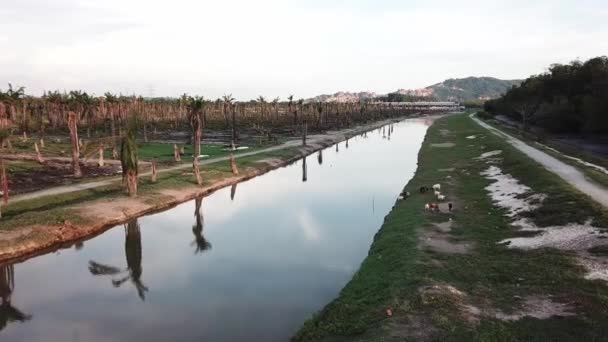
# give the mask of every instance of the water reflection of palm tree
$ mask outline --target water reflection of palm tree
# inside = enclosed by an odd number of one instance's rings
[[[235,196],[236,192],[237,185],[236,183],[231,186],[231,191],[230,198],[231,196],[231,201],[234,201]]]
[[[201,210],[203,197],[195,198],[195,212],[194,214],[196,221],[195,225],[192,226],[192,231],[195,237],[195,239],[192,243],[193,246],[195,246],[195,254],[202,253],[208,250],[212,247],[211,243],[205,238],[203,234],[204,222],[204,218]],[[236,190],[236,187],[233,188]]]
[[[14,290],[14,266],[12,265],[0,267],[0,297],[1,301],[0,306],[0,331],[4,329],[9,322],[24,322],[31,319],[31,315],[25,314],[11,304],[11,297]]]
[[[143,272],[142,261],[142,248],[140,227],[136,218],[125,225],[125,251],[127,268],[122,270],[116,267],[106,265],[91,261],[89,263],[89,270],[94,275],[98,275],[121,276],[121,278],[112,279],[112,283],[115,287],[119,287],[126,282],[130,280],[135,287],[141,300],[145,300],[145,293],[149,290],[142,282],[141,277]]]
[[[302,182],[307,182],[307,170],[306,157],[303,157],[302,162]]]

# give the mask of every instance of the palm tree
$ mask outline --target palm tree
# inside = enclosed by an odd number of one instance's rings
[[[226,116],[229,111],[231,111],[231,149],[234,150],[236,149],[235,141],[236,139],[236,111],[234,107],[233,109],[233,101],[235,100],[232,96],[232,94],[227,94],[229,95],[224,95],[222,98],[224,105],[224,111]]]
[[[206,102],[203,97],[197,96],[189,99],[188,106],[190,123],[193,131],[193,148],[195,158],[201,154],[201,150],[202,132],[204,123],[201,116],[206,106]]]
[[[202,205],[203,197],[195,198],[195,210],[194,215],[196,220],[194,225],[192,227],[192,231],[195,237],[195,239],[192,243],[193,246],[195,246],[195,254],[201,253],[207,250],[211,249],[212,246],[210,242],[206,240],[203,234],[204,224],[204,220],[203,215],[201,209]]]
[[[68,126],[70,134],[70,138],[72,150],[72,160],[73,174],[75,178],[82,178],[82,172],[80,166],[80,142],[78,137],[77,124],[78,117],[76,113],[69,111],[68,114]]]
[[[130,122],[127,133],[122,139],[121,150],[121,160],[123,183],[126,186],[129,196],[133,197],[137,195],[138,179],[138,160],[136,140],[137,120],[137,113],[132,113]]]
[[[260,107],[260,114],[262,121],[265,117],[265,113],[266,105],[267,102],[266,99],[262,96],[260,95],[256,100]]]
[[[16,104],[25,96],[25,87],[21,86],[15,89],[13,87],[11,83],[8,83],[8,89],[6,93],[6,100],[8,100],[9,108],[9,114],[12,121],[15,122],[17,121]]]
[[[205,100],[201,97],[196,97],[194,98],[190,98],[188,104],[190,119],[191,126],[193,131],[193,145],[194,149],[193,168],[193,172],[196,178],[197,182],[199,186],[203,184],[203,181],[200,173],[199,158],[201,152],[200,148],[202,137],[202,123],[201,114],[205,105]]]
[[[140,226],[137,219],[133,219],[124,226],[125,232],[125,252],[127,267],[126,269],[121,269],[116,267],[103,264],[93,261],[89,261],[89,270],[93,276],[121,276],[121,278],[113,278],[112,283],[114,287],[119,287],[126,282],[130,280],[135,287],[138,294],[141,300],[145,300],[145,293],[149,290],[142,282],[141,277],[143,273],[142,260],[142,247]]]
[[[278,122],[279,118],[279,114],[278,107],[280,100],[279,96],[272,100],[272,106],[275,113],[275,123]]]
[[[294,125],[297,125],[298,123],[297,114],[297,110],[294,111],[293,108],[294,102],[293,104],[294,95],[289,95],[288,98],[288,109],[289,113],[293,113],[294,117]]]

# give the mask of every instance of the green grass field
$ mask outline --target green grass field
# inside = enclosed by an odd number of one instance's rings
[[[473,159],[488,151],[503,150],[500,168],[534,190],[548,195],[541,208],[531,213],[531,219],[539,226],[580,222],[592,217],[597,225],[608,227],[608,216],[606,211],[509,145],[477,125],[465,115],[454,115],[437,121],[429,130],[419,155],[419,167],[414,177],[405,188],[413,194],[409,199],[397,203],[376,235],[368,255],[358,271],[335,299],[302,326],[293,339],[297,341],[395,341],[412,340],[469,341],[566,341],[575,340],[598,341],[608,336],[608,287],[604,282],[583,280],[583,271],[568,252],[551,249],[524,251],[506,248],[496,242],[521,234],[512,228],[502,209],[495,207],[484,188],[491,182],[478,174],[489,167],[485,162]],[[468,302],[482,308],[510,312],[517,310],[527,296],[550,296],[560,302],[575,303],[576,316],[537,319],[528,317],[515,321],[506,321],[484,316],[474,323],[463,317],[460,299],[447,295],[429,295],[421,289],[432,286],[452,286],[465,294]],[[450,216],[454,221],[448,240],[453,243],[466,243],[473,247],[468,254],[438,253],[421,246],[418,236],[432,228],[432,224],[447,221]],[[456,206],[454,214],[424,212],[424,204],[433,200],[431,195],[420,195],[416,189],[442,182],[442,190]],[[430,145],[447,141],[455,143],[454,148],[435,148]],[[385,312],[389,307],[393,311],[390,318]],[[466,139],[477,134],[477,139]],[[454,168],[452,172],[439,171]]]

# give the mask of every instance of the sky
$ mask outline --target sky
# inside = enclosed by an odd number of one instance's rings
[[[550,64],[570,62],[608,54],[608,0],[512,0],[508,1],[444,0],[224,0],[220,1],[196,0],[0,0],[0,89],[5,90],[8,82],[26,87],[27,94],[39,95],[46,90],[66,90],[79,89],[99,95],[107,92],[153,96],[176,96],[184,93],[202,95],[211,99],[228,93],[242,101],[260,96],[284,98],[291,94],[300,99],[340,91],[369,91],[385,93],[402,88],[411,89],[424,87],[451,78],[486,76],[508,79],[517,79],[544,72]]]

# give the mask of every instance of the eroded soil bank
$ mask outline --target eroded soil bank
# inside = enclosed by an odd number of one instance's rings
[[[14,205],[25,212],[2,220],[0,228],[0,262],[12,262],[48,252],[52,250],[71,245],[75,242],[101,233],[114,226],[125,222],[133,218],[168,209],[186,201],[209,194],[219,189],[239,183],[294,162],[314,152],[350,138],[400,120],[389,120],[323,135],[310,136],[306,147],[294,142],[286,143],[284,148],[274,148],[270,151],[236,159],[240,170],[238,177],[231,174],[229,163],[225,160],[203,167],[204,186],[197,187],[188,167],[178,168],[161,176],[156,184],[149,183],[148,177],[140,177],[140,193],[137,198],[130,198],[120,193],[120,184],[107,185],[72,193],[19,202]]]
[[[605,235],[608,227],[608,213],[604,208],[495,135],[475,123],[466,114],[439,119],[429,130],[420,152],[418,170],[405,189],[412,195],[397,202],[386,218],[359,270],[336,298],[304,325],[293,339],[299,341],[338,340],[361,341],[441,341],[602,340],[608,333],[608,288],[605,276],[608,258]],[[444,201],[439,201],[433,191],[419,191],[439,183]],[[426,204],[439,202],[439,211],[425,209]]]

